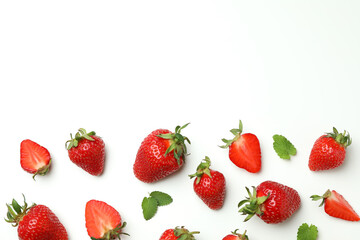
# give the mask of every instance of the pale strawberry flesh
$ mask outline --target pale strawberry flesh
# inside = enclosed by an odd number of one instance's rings
[[[30,173],[36,173],[38,170],[43,168],[49,165],[51,157],[49,151],[45,148],[34,142],[28,139],[25,140],[21,142],[20,151],[20,161],[22,168],[26,171]]]
[[[258,139],[255,134],[247,133],[246,134],[242,134],[239,138],[232,143],[229,148],[229,158],[235,165],[248,171],[248,172],[255,173],[259,172],[261,168],[261,153],[260,144]]]
[[[338,193],[334,190],[332,190],[331,193],[330,197],[326,198],[325,201],[325,208],[324,206],[325,211],[328,215],[350,221],[360,221],[360,219],[359,215],[355,212],[351,206],[345,199],[342,195]]]

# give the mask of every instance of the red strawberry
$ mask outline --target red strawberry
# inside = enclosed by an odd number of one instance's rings
[[[197,234],[201,232],[190,232],[186,229],[183,227],[177,227],[174,229],[167,229],[161,236],[159,240],[175,240],[179,239],[184,240],[195,240],[195,238],[193,235],[193,234]]]
[[[246,230],[245,233],[241,234],[237,233],[237,229],[238,230],[237,228],[234,232],[231,233],[233,234],[230,234],[224,237],[222,240],[249,240],[248,236],[246,234]]]
[[[24,196],[24,206],[20,206],[14,199],[11,204],[7,204],[8,210],[6,222],[13,223],[13,226],[18,226],[18,236],[20,240],[37,240],[41,239],[52,240],[68,240],[68,236],[66,230],[57,217],[49,208],[43,205],[33,205],[29,207],[26,202]]]
[[[137,153],[133,169],[135,176],[140,180],[147,183],[155,182],[175,172],[181,168],[184,162],[187,152],[185,142],[186,141],[190,144],[189,139],[180,134],[181,130],[189,124],[185,124],[183,127],[177,126],[174,133],[170,132],[169,130],[161,129],[156,130],[149,134],[143,141]]]
[[[257,188],[253,187],[253,193],[252,195],[247,187],[246,189],[250,197],[240,202],[239,203],[238,207],[242,206],[243,204],[248,203],[238,211],[244,215],[249,214],[245,219],[245,221],[249,220],[255,214],[262,219],[265,223],[279,223],[285,220],[291,216],[300,206],[301,201],[299,195],[297,191],[289,187],[276,182],[270,181],[266,181],[261,183]]]
[[[310,154],[309,161],[308,165],[309,165],[310,170],[315,171],[325,170],[332,169],[338,167],[343,164],[345,157],[346,153],[346,149],[351,143],[351,139],[349,134],[346,134],[346,130],[344,133],[338,133],[337,129],[333,127],[333,132],[322,136],[316,140]]]
[[[342,195],[338,193],[334,190],[330,191],[331,190],[327,190],[325,194],[322,196],[314,195],[310,197],[314,200],[314,201],[322,199],[322,203],[319,205],[321,206],[325,204],[324,208],[326,213],[331,216],[338,218],[339,218],[350,221],[360,221],[360,217],[359,216],[353,209],[347,201],[346,201]]]
[[[86,226],[88,234],[92,239],[111,240],[116,239],[120,239],[120,234],[124,234],[129,235],[125,233],[122,233],[122,229],[126,226],[126,222],[121,223],[121,217],[119,213],[113,207],[102,201],[95,200],[91,200],[86,203],[85,214]]]
[[[20,152],[20,163],[22,168],[26,171],[32,174],[34,174],[33,175],[34,180],[36,175],[45,175],[49,170],[51,163],[51,159],[49,151],[45,148],[34,142],[28,139],[21,141]]]
[[[100,137],[96,136],[94,131],[87,133],[85,129],[81,128],[76,134],[74,139],[70,133],[71,139],[66,142],[66,145],[68,150],[68,154],[71,161],[84,170],[92,175],[98,176],[101,175],[104,169],[105,159],[105,146],[104,142]]]
[[[193,186],[195,192],[206,205],[210,208],[215,210],[219,209],[223,206],[224,202],[225,194],[225,188],[226,184],[225,179],[223,174],[217,171],[213,170],[209,168],[211,164],[209,157],[206,156],[203,162],[200,163],[195,174],[190,175],[189,174],[190,178],[197,177],[194,181]]]
[[[242,134],[243,126],[241,120],[239,123],[239,129],[233,129],[229,131],[235,135],[234,139],[229,140],[223,139],[221,140],[226,144],[223,146],[219,146],[222,148],[229,148],[229,158],[235,165],[248,171],[248,172],[255,173],[259,172],[261,168],[261,153],[260,144],[258,139],[255,135],[250,133]]]

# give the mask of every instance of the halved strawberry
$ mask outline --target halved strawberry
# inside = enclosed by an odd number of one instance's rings
[[[109,240],[116,239],[120,239],[120,234],[127,234],[122,232],[122,228],[126,226],[126,222],[121,223],[121,217],[119,213],[113,207],[102,201],[95,200],[91,200],[87,202],[85,210],[85,218],[87,231],[89,236],[93,239]]]
[[[330,191],[331,190],[327,190],[323,196],[315,195],[311,196],[312,200],[316,201],[317,200],[321,200],[322,198],[322,203],[319,205],[320,207],[325,204],[324,208],[326,213],[331,216],[349,221],[360,221],[360,219],[359,215],[355,212],[351,206],[345,199],[342,195],[338,193],[334,190]]]
[[[259,172],[261,168],[261,150],[259,141],[256,135],[250,133],[242,134],[243,126],[241,120],[240,120],[238,129],[233,129],[229,131],[234,134],[234,138],[230,140],[222,139],[225,144],[221,148],[229,148],[229,158],[235,165],[248,171],[248,172],[255,173]]]
[[[31,141],[33,140],[26,139],[21,142],[20,151],[20,163],[22,168],[26,171],[32,174],[34,179],[36,175],[45,175],[49,170],[51,162],[51,159],[49,151],[35,142]]]

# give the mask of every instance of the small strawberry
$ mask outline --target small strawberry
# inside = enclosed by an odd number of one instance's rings
[[[126,226],[126,222],[121,223],[121,217],[119,213],[113,207],[102,201],[95,200],[91,200],[87,202],[85,210],[85,215],[86,227],[88,234],[92,239],[97,240],[107,240],[120,239],[120,234],[129,235],[121,231]]]
[[[133,169],[135,176],[140,180],[147,183],[155,182],[175,172],[181,168],[185,160],[187,153],[185,142],[186,141],[190,144],[189,139],[180,134],[181,130],[189,124],[185,124],[183,127],[177,126],[174,133],[170,132],[169,130],[161,129],[156,130],[149,134],[143,141],[137,153]]]
[[[352,143],[349,133],[346,134],[346,130],[344,133],[339,133],[336,128],[333,128],[333,132],[322,136],[316,140],[314,144],[310,154],[308,166],[309,166],[310,170],[315,171],[326,170],[336,168],[343,164],[345,158],[346,152],[346,148]]]
[[[325,212],[330,216],[342,219],[349,221],[360,221],[360,217],[359,216],[341,194],[337,193],[335,190],[329,191],[331,190],[327,190],[323,196],[315,195],[311,196],[312,200],[314,201],[318,200],[322,200],[320,207],[324,205]]]
[[[186,229],[183,227],[177,227],[174,229],[167,229],[161,236],[159,240],[175,240],[179,239],[184,240],[195,240],[195,238],[193,235],[193,234],[197,234],[201,232],[190,232]]]
[[[255,134],[248,133],[242,134],[243,128],[242,122],[240,120],[239,124],[239,128],[230,130],[235,136],[232,140],[221,139],[225,144],[220,148],[229,148],[229,158],[235,165],[248,171],[248,172],[255,173],[259,172],[261,168],[261,150],[259,141]]]
[[[231,233],[233,234],[230,234],[224,237],[222,240],[249,240],[248,236],[246,235],[246,231],[242,234],[237,233],[238,228],[237,230],[236,228],[236,230]]]
[[[244,204],[248,203],[238,211],[245,215],[249,215],[245,218],[245,222],[246,221],[256,214],[259,217],[266,223],[279,223],[285,220],[291,216],[300,206],[301,201],[299,195],[297,191],[289,187],[276,182],[270,181],[266,181],[261,183],[257,188],[253,187],[253,193],[252,195],[247,187],[246,189],[249,195],[248,199],[239,202],[238,208]]]
[[[209,168],[211,164],[209,157],[206,156],[203,162],[200,163],[195,174],[190,175],[189,174],[190,178],[197,177],[194,181],[193,186],[195,192],[200,198],[209,208],[214,210],[219,209],[223,206],[224,202],[226,182],[223,174],[217,171],[213,170]]]
[[[47,207],[43,205],[39,205],[33,204],[32,206],[28,207],[24,196],[24,206],[19,205],[16,200],[13,200],[11,204],[7,204],[8,212],[6,221],[13,224],[14,227],[18,226],[17,230],[18,232],[18,236],[20,240],[38,240],[42,239],[51,240],[68,240],[68,236],[65,227],[61,223],[55,214]]]
[[[20,163],[22,168],[26,171],[32,174],[34,174],[33,175],[34,180],[36,175],[45,175],[49,171],[51,163],[51,159],[49,151],[44,147],[41,146],[35,142],[31,141],[33,140],[26,139],[21,142],[20,149]]]
[[[85,129],[81,128],[76,134],[74,139],[70,133],[71,139],[66,142],[66,145],[68,152],[69,157],[71,161],[84,170],[92,175],[98,176],[101,175],[104,169],[105,159],[105,146],[104,142],[100,137],[96,136],[94,131],[87,133]]]

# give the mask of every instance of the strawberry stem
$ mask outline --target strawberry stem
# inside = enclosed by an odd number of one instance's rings
[[[32,207],[36,205],[37,204],[34,204],[31,206],[29,208],[24,195],[23,193],[24,203],[23,207],[22,205],[21,207],[15,199],[13,199],[11,204],[6,204],[6,205],[8,209],[7,215],[7,219],[5,219],[6,222],[11,223],[12,223],[12,226],[16,227],[22,219]]]
[[[212,178],[209,167],[210,167],[211,163],[210,158],[207,156],[206,155],[204,160],[198,165],[196,173],[189,175],[190,178],[197,177],[196,182],[196,184],[199,184],[200,180],[203,175],[204,174],[208,175],[211,179]]]
[[[234,138],[229,140],[228,140],[224,138],[222,140],[225,144],[226,145],[218,146],[222,148],[227,148],[235,141],[239,139],[242,133],[243,129],[243,125],[241,120],[239,120],[239,128],[237,129],[235,128],[230,130],[230,131],[234,136]]]
[[[92,131],[88,133],[86,131],[84,128],[80,128],[76,134],[74,139],[71,133],[70,134],[71,139],[67,141],[66,140],[65,146],[67,150],[69,150],[74,147],[76,147],[78,146],[78,142],[83,139],[86,139],[90,141],[96,141],[90,136],[94,136],[97,134],[93,131]]]
[[[256,189],[253,185],[253,193],[251,193],[249,189],[245,187],[247,192],[248,192],[249,197],[239,202],[238,207],[240,208],[239,211],[243,215],[247,215],[247,216],[244,221],[245,222],[252,218],[255,214],[260,215],[264,214],[263,213],[261,209],[262,204],[270,197],[270,192],[267,196],[257,197],[257,194]],[[241,208],[240,207],[245,204],[246,205]]]
[[[345,148],[352,144],[352,140],[349,133],[348,133],[345,129],[343,133],[339,133],[337,129],[334,126],[333,128],[333,132],[326,133],[327,137],[332,137],[337,142],[345,147]]]

